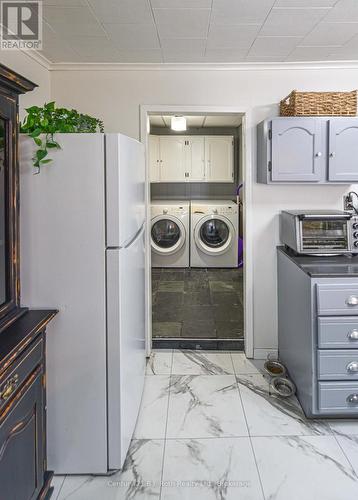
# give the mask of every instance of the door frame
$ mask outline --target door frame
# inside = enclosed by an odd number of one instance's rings
[[[253,301],[253,252],[252,243],[253,239],[252,220],[252,194],[253,176],[251,167],[254,163],[252,157],[252,139],[253,129],[250,111],[246,108],[234,106],[163,105],[162,105],[158,104],[151,105],[140,105],[140,141],[144,144],[146,153],[146,184],[145,188],[146,208],[146,287],[146,354],[150,355],[152,347],[152,305],[151,282],[151,253],[150,230],[151,226],[150,197],[150,173],[148,155],[149,116],[153,114],[217,114],[221,115],[228,114],[242,114],[242,135],[241,139],[242,149],[241,153],[243,162],[242,169],[243,195],[243,223],[244,247],[244,315],[245,354],[249,358],[254,358],[254,334]]]

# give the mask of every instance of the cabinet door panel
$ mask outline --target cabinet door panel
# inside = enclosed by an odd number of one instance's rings
[[[161,175],[161,182],[183,182],[186,180],[185,173],[185,142],[184,137],[168,136],[160,136],[160,143]]]
[[[329,170],[328,177],[329,181],[354,182],[358,181],[358,119],[351,118],[343,119],[338,118],[329,120]]]
[[[233,182],[233,140],[232,136],[205,136],[205,151],[207,166],[207,180],[210,182]]]
[[[41,381],[42,373],[41,370],[31,383],[19,401],[13,403],[13,408],[6,416],[0,425],[0,500],[36,500],[41,489],[44,471],[43,413],[43,389]]]
[[[186,179],[190,182],[199,181],[205,181],[205,160],[204,137],[202,136],[190,136],[186,138],[188,143],[186,147],[186,170],[190,176]]]
[[[148,158],[150,174],[150,182],[160,182],[160,157],[159,140],[159,136],[149,135],[148,138]]]
[[[290,118],[284,119],[281,118],[276,120],[272,119],[272,126],[271,131],[272,135],[271,174],[271,180],[275,182],[293,182],[297,181],[308,182],[317,182],[324,179],[324,155],[322,149],[322,130],[321,121],[315,118],[301,119]]]

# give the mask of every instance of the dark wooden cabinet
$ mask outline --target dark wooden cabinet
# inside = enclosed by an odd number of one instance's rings
[[[52,473],[46,470],[46,358],[45,353],[46,325],[58,311],[30,311],[25,307],[20,307],[19,246],[19,180],[18,157],[18,95],[34,89],[36,85],[0,64],[0,500],[44,500],[50,498]]]
[[[0,335],[0,500],[32,500],[49,498],[52,474],[46,470],[46,358],[45,354],[46,330],[46,325],[58,311],[32,311],[27,312]]]
[[[44,425],[43,402],[43,370],[39,367],[27,381],[19,395],[19,400],[10,405],[8,413],[0,424],[0,443],[2,443],[0,477],[1,490],[0,495],[1,500],[13,499],[37,499],[42,488],[45,469],[44,465],[44,448],[43,429]]]

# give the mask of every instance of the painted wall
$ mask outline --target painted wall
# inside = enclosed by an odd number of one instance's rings
[[[20,119],[22,120],[25,114],[25,108],[34,105],[42,105],[50,100],[50,74],[49,70],[31,57],[29,53],[23,52],[16,50],[0,50],[0,62],[37,84],[39,87],[33,91],[21,96],[20,97]]]
[[[52,73],[52,96],[60,105],[73,106],[82,111],[103,118],[107,131],[118,131],[139,138],[139,104],[235,106],[249,111],[251,122],[249,132],[255,147],[255,126],[260,120],[278,113],[277,103],[293,89],[308,90],[349,90],[357,88],[358,70],[350,69],[238,70],[140,70],[105,70],[99,71],[57,70]],[[256,355],[277,346],[276,247],[278,243],[278,215],[280,210],[286,208],[342,208],[342,196],[349,186],[268,186],[253,183],[253,214],[254,284],[254,343]],[[256,154],[254,146],[252,153],[250,169],[255,170]]]

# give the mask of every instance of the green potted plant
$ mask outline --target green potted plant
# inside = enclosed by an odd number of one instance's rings
[[[39,174],[41,167],[51,162],[52,158],[48,158],[49,150],[54,149],[61,149],[60,145],[55,139],[55,133],[89,133],[104,132],[103,122],[96,118],[80,113],[73,109],[61,108],[57,108],[54,102],[49,102],[42,107],[34,106],[26,109],[27,114],[20,126],[20,131],[29,135],[34,141],[37,147],[33,159],[33,164]]]

